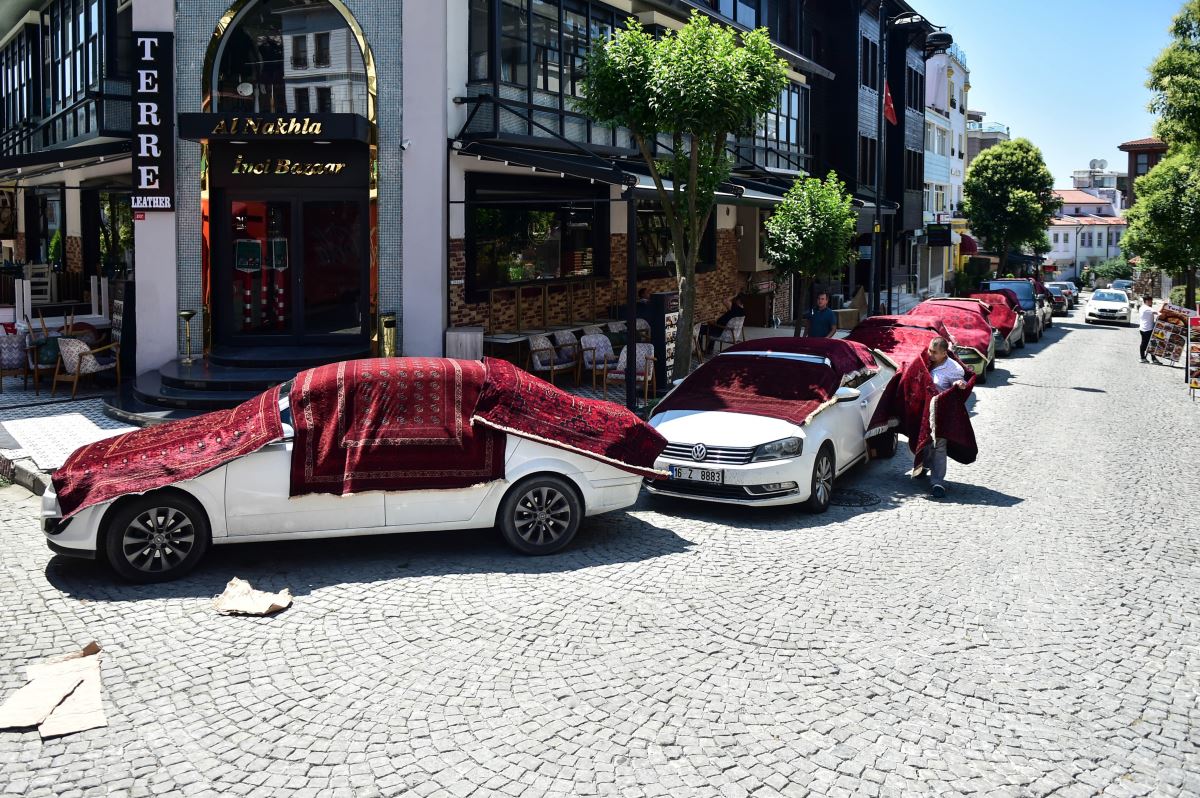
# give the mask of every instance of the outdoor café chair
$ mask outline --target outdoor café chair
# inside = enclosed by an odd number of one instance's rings
[[[586,334],[581,338],[582,352],[581,368],[590,371],[592,376],[593,391],[596,387],[596,379],[598,374],[602,374],[607,367],[616,365],[617,356],[613,349],[610,339],[605,334]]]
[[[652,387],[657,390],[656,384],[654,346],[648,343],[637,343],[635,353],[635,383],[642,383],[644,395],[644,401],[648,401],[650,391]],[[611,370],[606,364],[604,368],[604,396],[608,399],[608,387],[611,382],[624,383],[628,361],[629,346],[624,346],[615,365]]]
[[[531,335],[528,340],[529,344],[529,356],[526,368],[536,374],[549,375],[549,381],[554,384],[556,374],[562,372],[574,372],[577,368],[577,359],[575,353],[561,353],[554,347],[549,338],[543,335]]]
[[[119,345],[115,343],[92,349],[85,341],[71,338],[59,338],[58,343],[59,359],[54,372],[51,396],[54,396],[59,382],[72,382],[72,398],[75,398],[80,379],[87,376],[114,369],[118,385],[120,380]]]

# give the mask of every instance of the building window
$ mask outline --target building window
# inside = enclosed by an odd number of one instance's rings
[[[933,207],[931,204],[931,185],[926,182],[923,186],[923,209],[928,212],[933,212]]]
[[[1136,175],[1145,175],[1149,170],[1149,153],[1138,153],[1136,156],[1136,167],[1135,169]]]
[[[291,59],[291,64],[293,68],[300,69],[304,69],[308,67],[308,60],[307,39],[306,35],[291,36],[291,46],[292,50]]]
[[[311,110],[310,101],[310,90],[306,87],[298,87],[294,89],[294,111],[297,113],[307,113]]]
[[[795,171],[804,171],[807,157],[808,143],[808,88],[798,84],[790,84],[780,93],[777,106],[758,120],[749,146],[750,152],[742,152],[740,156],[763,168]]]
[[[491,0],[471,0],[469,11],[468,45],[469,59],[469,80],[488,80],[491,72],[489,61],[490,45],[489,41]]]
[[[1057,245],[1059,242],[1059,233],[1055,232],[1054,234],[1053,232],[1052,239],[1053,243]]]
[[[550,181],[531,179],[514,188],[510,178],[482,175],[467,175],[466,244],[468,287],[469,291],[574,277],[608,274],[608,206],[605,192],[599,192],[590,185],[563,180]]]
[[[904,190],[909,191],[922,191],[924,184],[924,157],[922,152],[906,149],[904,151]],[[944,187],[935,186],[935,203],[937,190],[941,192],[941,202],[943,206],[945,200]],[[944,206],[937,209],[944,210]]]
[[[637,267],[640,278],[673,275],[676,263],[670,231],[665,214],[657,200],[638,200],[637,205],[637,236],[638,260]],[[716,253],[715,214],[713,214],[703,235],[697,262],[697,272],[706,272],[715,269]]]
[[[879,45],[864,35],[861,39],[861,85],[878,91]]]
[[[530,28],[528,0],[502,0],[500,10],[500,81],[521,86],[528,85],[528,40]]]
[[[333,111],[332,104],[332,91],[330,87],[323,86],[316,88],[316,111],[319,113],[330,113]]]
[[[225,32],[221,55],[214,67],[212,83],[215,88],[213,110],[220,113],[285,113],[294,101],[293,89],[306,85],[312,76],[294,73],[298,45],[304,47],[304,65],[308,64],[307,35],[323,33],[335,34],[350,47],[340,59],[338,74],[331,75],[325,90],[327,103],[331,98],[331,87],[337,89],[339,112],[367,115],[367,76],[363,55],[342,16],[328,0],[314,0],[301,4],[288,0],[259,0]],[[317,103],[323,102],[318,88]]]
[[[877,140],[860,135],[859,142],[858,174],[860,184],[873,185],[875,180],[877,149]]]
[[[923,111],[925,104],[925,79],[922,73],[910,67],[906,67],[906,82],[905,101],[908,108],[917,111]]]
[[[331,63],[330,40],[330,32],[321,32],[314,35],[314,65],[318,67],[328,67]]]

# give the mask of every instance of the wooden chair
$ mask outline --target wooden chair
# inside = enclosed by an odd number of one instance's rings
[[[25,344],[21,336],[14,334],[2,334],[0,338],[0,393],[3,389],[3,377],[24,374],[26,363],[26,357]]]
[[[648,402],[649,394],[652,388],[657,391],[655,368],[654,345],[647,343],[636,344],[634,368],[635,383],[641,383],[643,387],[644,397],[643,401]],[[628,361],[629,346],[623,347],[614,367],[610,370],[606,363],[603,370],[604,376],[604,397],[608,399],[608,387],[611,382],[617,382],[624,383]]]
[[[42,375],[50,373],[51,364],[56,365],[58,358],[58,338],[50,335],[36,335],[32,332],[25,334],[25,368],[23,374],[23,389],[27,389],[29,381],[32,377],[36,395],[40,395],[40,382]],[[50,361],[50,352],[53,352],[54,362]]]
[[[543,335],[530,335],[529,340],[529,354],[526,369],[535,374],[549,374],[549,381],[554,384],[556,374],[562,372],[571,373],[577,371],[577,352],[566,355],[562,355],[553,345],[549,338]]]
[[[605,369],[616,364],[617,356],[608,337],[600,332],[595,334],[585,334],[581,339],[582,350],[581,369],[591,371],[593,391],[596,387],[596,378],[598,374],[602,374]]]
[[[72,399],[76,397],[79,381],[83,377],[114,369],[118,385],[121,378],[119,356],[119,345],[115,343],[93,349],[84,341],[70,338],[60,338],[58,342],[59,350],[59,360],[54,372],[51,396],[54,396],[59,382],[72,382]],[[103,352],[113,353],[102,357],[96,356]]]

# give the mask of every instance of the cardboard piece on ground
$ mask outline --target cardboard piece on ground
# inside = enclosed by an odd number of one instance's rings
[[[57,736],[108,725],[102,707],[101,692],[99,646],[94,641],[79,651],[53,657],[27,666],[28,683],[11,696],[0,709],[0,728],[38,727],[42,737]]]
[[[82,678],[80,683],[71,694],[67,696],[39,726],[40,736],[45,739],[107,726],[101,698],[101,684],[100,659],[98,655],[77,660],[82,671]]]
[[[223,593],[214,599],[214,606],[219,613],[230,615],[236,614],[266,616],[290,607],[292,603],[292,597],[287,587],[277,593],[270,593],[252,588],[250,584],[244,580],[235,577],[231,579]]]
[[[0,708],[0,728],[25,728],[37,726],[47,719],[57,706],[83,682],[84,677],[75,672],[44,677],[26,684],[11,695]]]

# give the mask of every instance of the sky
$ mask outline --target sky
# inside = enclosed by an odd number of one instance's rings
[[[1127,172],[1127,155],[1116,148],[1120,143],[1152,135],[1153,117],[1146,107],[1151,95],[1145,87],[1148,66],[1169,42],[1168,27],[1184,0],[910,0],[911,5],[935,25],[944,26],[965,52],[970,75],[969,108],[986,112],[985,121],[1009,125],[1012,138],[1026,137],[1041,149],[1058,188],[1070,188],[1072,170],[1087,168],[1092,159],[1108,160],[1108,168]]]

